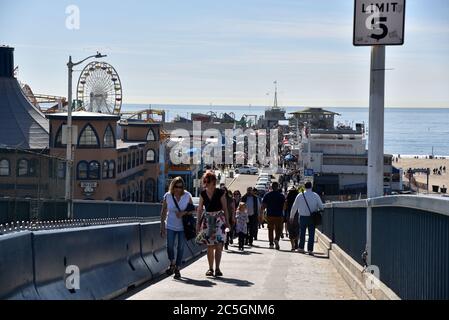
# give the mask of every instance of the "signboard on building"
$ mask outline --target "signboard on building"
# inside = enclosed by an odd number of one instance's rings
[[[96,182],[85,181],[80,183],[80,186],[83,190],[83,194],[88,197],[93,195],[95,191],[95,190],[98,186],[98,183]]]
[[[354,23],[353,45],[358,46],[389,45],[404,45],[405,12],[405,6],[406,0],[381,1],[365,0],[355,0]]]
[[[314,170],[312,169],[305,169],[304,174],[305,177],[313,177],[314,175]]]

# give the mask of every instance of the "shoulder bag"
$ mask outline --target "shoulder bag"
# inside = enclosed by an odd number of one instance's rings
[[[184,230],[184,234],[187,241],[188,241],[195,238],[196,236],[196,224],[195,219],[192,214],[187,214],[182,217],[182,219]],[[190,211],[194,211],[194,206],[189,202],[185,211],[190,212]],[[181,212],[182,211],[179,206],[177,201],[174,195],[172,193],[172,197],[175,204],[179,212]],[[193,206],[193,210],[188,210],[192,208]]]
[[[320,211],[311,212],[311,211],[304,193],[302,193],[303,196],[309,211],[309,212],[311,216],[312,222],[315,226],[318,226],[322,224],[322,215]]]

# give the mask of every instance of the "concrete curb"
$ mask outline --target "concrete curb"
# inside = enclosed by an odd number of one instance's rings
[[[365,284],[367,280],[367,274],[363,272],[364,268],[353,259],[338,246],[318,230],[316,230],[316,233],[318,241],[328,253],[329,258],[337,270],[353,291],[360,299],[367,300],[401,300],[393,291],[380,281],[377,285],[378,288],[368,289]]]

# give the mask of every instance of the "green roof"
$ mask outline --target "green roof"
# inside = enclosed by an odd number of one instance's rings
[[[307,108],[303,110],[290,113],[291,114],[313,114],[318,113],[328,115],[341,115],[339,114],[331,111],[325,110],[322,108]]]

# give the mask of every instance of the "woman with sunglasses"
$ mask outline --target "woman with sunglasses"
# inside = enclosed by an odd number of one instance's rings
[[[191,194],[185,190],[185,185],[183,180],[181,177],[177,177],[170,182],[169,191],[164,195],[161,213],[161,236],[167,236],[167,253],[170,261],[170,265],[166,272],[169,275],[175,274],[174,279],[181,279],[180,269],[186,240],[185,241],[184,228],[182,218],[184,215],[191,214],[191,212],[186,212],[188,205],[193,203]],[[177,239],[177,250],[176,263],[174,251],[176,237]]]
[[[208,246],[207,254],[209,266],[206,276],[212,276],[219,277],[223,275],[220,269],[220,265],[223,248],[224,243],[226,239],[226,228],[229,228],[229,219],[230,215],[227,208],[227,202],[225,196],[225,191],[219,188],[216,188],[217,178],[213,172],[210,171],[205,173],[202,180],[203,184],[203,190],[200,195],[198,210],[198,214],[197,233],[201,235],[201,242]],[[215,275],[214,272],[214,259],[215,261]]]

